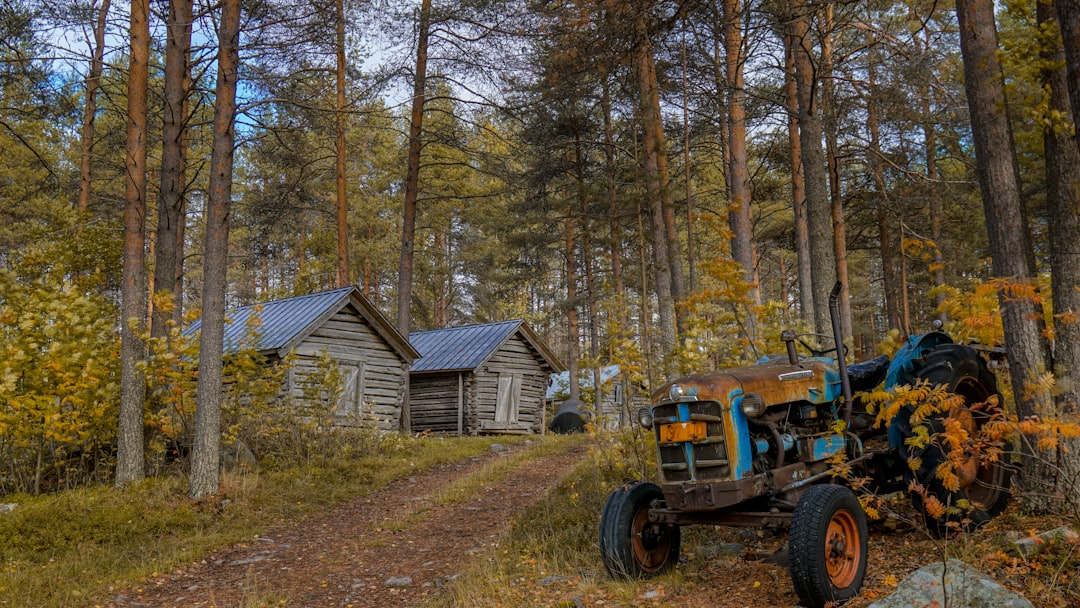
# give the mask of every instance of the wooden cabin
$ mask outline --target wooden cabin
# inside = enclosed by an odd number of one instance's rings
[[[342,393],[335,404],[319,403],[320,407],[332,407],[337,424],[369,426],[384,431],[396,431],[402,427],[402,414],[407,394],[408,370],[418,356],[417,352],[384,316],[354,287],[350,286],[333,290],[237,308],[226,312],[225,352],[237,350],[248,335],[249,319],[258,316],[257,350],[272,363],[280,363],[288,354],[293,353],[292,364],[283,388],[285,394],[296,400],[310,400],[312,392],[305,381],[320,371],[321,360],[327,356],[341,373]],[[187,332],[196,332],[200,326],[197,322]]]
[[[600,369],[600,380],[602,384],[601,417],[599,428],[607,430],[615,430],[627,428],[635,422],[637,409],[649,405],[649,394],[645,387],[633,381],[619,365],[609,365]],[[548,408],[554,412],[569,396],[569,372],[564,371],[554,376],[547,392]],[[595,416],[592,396],[593,372],[591,368],[579,369],[579,385],[585,404],[584,406],[591,418]]]
[[[564,366],[534,331],[522,319],[502,322],[411,333],[410,341],[421,356],[410,371],[409,402],[412,432],[428,431],[462,436],[486,433],[513,434],[542,433],[545,427],[545,396],[551,374],[563,370]]]

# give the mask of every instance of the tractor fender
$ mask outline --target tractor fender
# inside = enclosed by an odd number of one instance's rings
[[[915,379],[920,360],[928,353],[941,345],[955,343],[949,335],[941,331],[932,331],[919,335],[910,335],[903,345],[894,356],[887,372],[885,383],[885,390],[891,390],[896,387],[911,384]],[[889,423],[887,432],[890,447],[896,449],[903,443],[904,439],[902,432],[896,425],[896,416]]]

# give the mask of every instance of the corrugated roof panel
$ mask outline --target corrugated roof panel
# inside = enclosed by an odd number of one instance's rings
[[[522,319],[500,322],[410,333],[409,341],[421,355],[421,359],[415,362],[412,371],[416,372],[433,371],[468,370],[475,369],[521,325]]]
[[[276,350],[285,346],[293,338],[355,288],[351,286],[313,294],[293,297],[234,309],[226,311],[226,322],[224,336],[224,347],[226,352],[237,350],[244,341],[248,322],[257,307],[261,305],[258,350]],[[194,335],[202,327],[199,319],[185,330],[185,335]]]

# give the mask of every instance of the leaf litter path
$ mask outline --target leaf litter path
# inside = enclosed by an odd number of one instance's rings
[[[481,474],[501,459],[524,448],[514,447],[438,467],[392,483],[374,493],[343,503],[326,514],[297,523],[281,523],[252,540],[211,554],[195,564],[114,598],[111,607],[223,607],[280,605],[310,607],[380,608],[411,605],[440,592],[444,583],[460,572],[465,563],[495,547],[516,516],[540,501],[585,454],[586,448],[580,443],[562,452],[526,459],[503,479],[485,485],[462,500],[440,501],[440,493],[455,483]],[[402,587],[385,586],[394,577],[411,577],[411,583]]]

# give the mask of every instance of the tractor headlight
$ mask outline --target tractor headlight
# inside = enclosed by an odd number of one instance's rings
[[[644,407],[637,410],[637,419],[639,423],[643,428],[648,429],[653,426],[653,417],[651,408]]]
[[[682,387],[678,384],[672,384],[669,389],[668,397],[672,401],[678,402],[684,395],[684,392]]]
[[[763,398],[759,395],[750,393],[743,396],[740,405],[741,410],[747,417],[754,418],[761,416],[766,411],[766,404]]]

